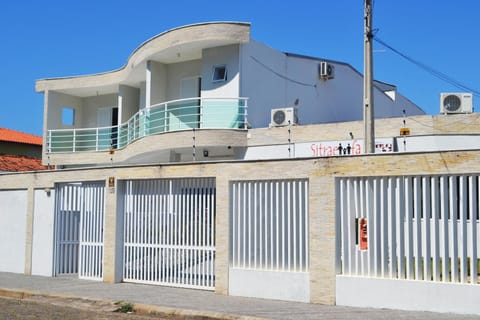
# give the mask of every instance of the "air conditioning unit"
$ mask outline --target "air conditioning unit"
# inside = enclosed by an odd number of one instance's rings
[[[473,113],[473,98],[471,93],[440,93],[440,113],[446,114],[467,113]]]
[[[287,107],[283,108],[271,109],[271,120],[270,127],[275,127],[291,125],[295,125],[298,123],[297,110],[295,107]]]
[[[324,80],[333,79],[334,77],[334,65],[324,61],[319,64],[319,75],[320,79]]]

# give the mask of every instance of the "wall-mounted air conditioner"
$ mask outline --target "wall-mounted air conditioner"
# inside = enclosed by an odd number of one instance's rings
[[[271,121],[270,126],[273,127],[292,125],[296,125],[298,123],[297,110],[295,107],[287,107],[283,108],[271,109]]]
[[[324,61],[319,64],[319,75],[320,79],[324,80],[333,79],[334,77],[334,67],[333,65],[329,63]]]
[[[473,98],[471,93],[440,93],[440,113],[446,114],[465,113],[473,113]]]

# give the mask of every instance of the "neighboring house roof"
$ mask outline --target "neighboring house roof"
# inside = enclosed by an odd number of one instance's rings
[[[4,128],[0,128],[0,142],[10,142],[28,144],[33,145],[37,145],[41,146],[42,144],[42,137],[13,130]]]
[[[25,156],[7,155],[0,155],[0,172],[9,172],[28,171],[32,171],[45,170],[48,168],[41,164],[41,159],[31,158]]]

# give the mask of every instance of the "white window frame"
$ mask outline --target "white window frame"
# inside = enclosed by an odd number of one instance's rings
[[[227,81],[227,66],[224,64],[220,65],[214,65],[212,68],[212,82],[215,83],[219,82],[223,82]],[[220,68],[223,68],[224,70],[223,78],[216,78],[217,72]]]

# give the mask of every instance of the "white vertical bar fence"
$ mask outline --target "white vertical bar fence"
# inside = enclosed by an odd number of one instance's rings
[[[70,183],[60,184],[56,185],[55,217],[54,221],[55,227],[54,275],[67,274],[78,274],[79,278],[95,280],[103,280],[103,234],[104,212],[104,182],[88,182],[86,183]]]
[[[280,271],[289,272],[308,272],[308,179],[293,179],[292,180],[244,181],[233,181],[230,185],[230,267],[240,269]]]
[[[94,280],[103,280],[103,240],[104,218],[104,182],[91,182],[82,184],[82,200],[80,222],[80,259],[79,278]]]
[[[479,284],[479,247],[478,243],[480,200],[480,183],[478,174],[458,175],[394,177],[349,177],[336,179],[337,223],[337,270],[339,274],[367,277],[378,277],[439,282]],[[361,247],[360,219],[367,219],[367,237],[368,246]]]
[[[411,177],[407,177],[405,180],[405,215],[406,225],[405,232],[406,264],[406,279],[410,280],[414,280],[414,242],[413,221],[414,217],[413,186],[413,181]]]
[[[215,276],[214,272],[215,254],[215,178],[191,178],[189,179],[170,179],[134,180],[126,181],[126,189],[124,197],[124,266],[123,275],[124,281],[170,286],[211,290],[215,289]]]
[[[55,227],[55,232],[54,269],[54,275],[69,274],[78,274],[79,227],[80,221],[80,203],[79,199],[81,191],[81,184],[59,184],[56,186],[55,213],[54,221]]]

